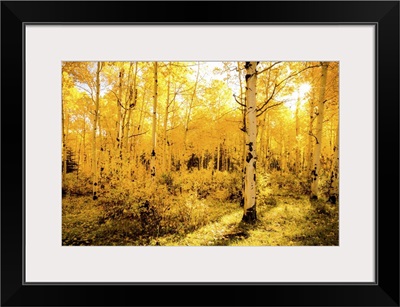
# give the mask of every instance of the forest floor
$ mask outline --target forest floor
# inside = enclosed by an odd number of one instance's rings
[[[339,246],[339,213],[338,205],[334,205],[320,201],[311,202],[307,196],[282,195],[272,195],[270,201],[257,206],[257,222],[250,225],[242,223],[243,208],[236,202],[220,201],[212,199],[195,199],[188,197],[187,201],[192,203],[192,209],[190,219],[195,219],[200,214],[195,210],[200,210],[204,213],[206,207],[207,220],[202,224],[197,223],[195,227],[185,227],[190,221],[186,220],[180,228],[175,227],[176,231],[164,231],[168,225],[159,222],[151,235],[146,234],[135,230],[140,224],[136,215],[126,215],[126,218],[116,217],[105,220],[103,209],[88,196],[68,196],[63,198],[63,245],[122,246],[139,246],[146,245],[175,246]]]

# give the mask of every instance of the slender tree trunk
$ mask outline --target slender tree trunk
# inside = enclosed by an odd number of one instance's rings
[[[123,122],[124,123],[123,132],[122,139],[123,137],[123,146],[124,151],[127,155],[128,161],[129,159],[128,151],[129,149],[129,134],[132,109],[134,108],[136,101],[135,97],[136,91],[134,87],[131,83],[131,79],[132,69],[133,64],[131,61],[129,67],[128,71],[127,84],[125,91],[125,106]]]
[[[82,141],[82,140],[79,141],[78,154],[77,168],[77,172],[76,177],[78,180],[80,172],[81,158]]]
[[[97,150],[96,146],[97,136],[98,116],[99,112],[100,87],[100,79],[101,63],[97,61],[96,80],[96,87],[95,104],[95,108],[93,128],[92,152],[92,170],[93,192],[93,200],[97,200],[98,198],[98,180],[97,157]]]
[[[137,134],[141,134],[143,129],[144,113],[144,108],[146,100],[147,92],[147,88],[144,88],[143,91],[143,95],[142,95],[140,111],[138,124],[137,129]],[[139,165],[138,160],[138,154],[139,156],[138,150],[139,138],[137,137],[138,138],[134,138],[133,147],[133,161],[135,161],[135,163],[136,169]]]
[[[299,136],[300,130],[299,110],[300,106],[300,96],[299,96],[296,103],[295,117],[295,121],[296,125],[295,132],[296,148],[295,153],[295,169],[294,167],[295,173],[298,175],[300,171],[301,173],[300,158],[300,144],[299,140],[300,134]]]
[[[309,125],[309,134],[308,138],[307,155],[307,171],[310,172],[312,171],[312,153],[313,135],[312,137],[313,131],[313,127],[314,109],[313,100],[310,100],[310,109],[309,116],[310,114]]]
[[[75,148],[75,156],[77,157],[76,166],[76,170],[75,168],[76,173],[79,173],[79,166],[80,154],[81,142],[80,138],[80,134],[79,133],[76,135]],[[77,177],[78,179],[78,176]]]
[[[269,160],[268,159],[270,156],[270,118],[269,113],[270,112],[266,111],[266,135],[265,148],[264,153],[265,151],[264,164],[264,170],[265,172],[268,168],[268,164]]]
[[[202,169],[201,168],[202,160],[203,153],[202,150],[198,158],[198,170]]]
[[[286,172],[287,162],[287,157],[286,152],[285,141],[284,136],[281,135],[281,172],[284,173]]]
[[[187,136],[189,128],[189,124],[191,119],[191,113],[194,106],[194,102],[196,97],[197,88],[199,79],[200,71],[200,62],[198,62],[197,72],[196,79],[194,87],[189,105],[189,107],[186,116],[185,128],[184,135],[184,147],[185,153],[183,154],[186,154],[187,146]]]
[[[258,154],[259,160],[258,159],[259,167],[261,166],[265,171],[267,161],[266,160],[267,152],[269,147],[267,143],[268,143],[269,133],[268,128],[269,130],[269,113],[267,109],[264,113],[263,111],[261,122],[262,120],[260,135],[260,145],[258,150]],[[271,70],[268,70],[267,75],[264,82],[265,82],[265,89],[266,97],[268,97],[271,72]],[[268,135],[265,139],[264,135],[266,134]]]
[[[246,169],[245,184],[244,207],[244,212],[242,220],[247,223],[253,223],[257,220],[256,211],[256,152],[257,130],[256,105],[256,92],[257,72],[256,70],[257,62],[246,62],[245,69],[246,67],[246,152]]]
[[[318,189],[320,174],[320,161],[322,145],[323,118],[324,118],[325,95],[327,75],[328,63],[324,61],[321,65],[321,76],[320,91],[318,105],[318,112],[316,132],[316,143],[314,148],[313,159],[313,168],[311,172],[311,196],[310,194],[311,199],[318,199],[319,194]]]
[[[242,155],[241,155],[243,163],[242,174],[242,182],[241,193],[240,206],[244,206],[245,200],[245,196],[246,192],[245,191],[246,169],[246,139],[247,141],[246,132],[246,107],[243,105],[241,109],[242,113],[243,126],[242,131],[244,132],[242,135],[242,143],[241,145]],[[240,92],[239,102],[243,104],[243,88],[242,84],[241,73],[240,62],[237,62],[238,76],[239,80]],[[244,99],[244,104],[245,106],[246,100],[246,96]]]
[[[129,91],[128,106],[129,109],[128,112],[126,124],[126,128],[124,132],[125,134],[125,143],[126,151],[128,159],[128,174],[130,179],[132,179],[132,163],[131,165],[132,157],[132,143],[135,141],[129,136],[131,125],[131,119],[133,108],[136,106],[137,102],[137,90],[136,86],[137,74],[137,62],[135,62],[134,74],[133,79],[133,84]],[[132,62],[131,65],[132,67]],[[131,67],[130,70],[131,72]]]
[[[152,144],[151,159],[150,163],[151,177],[154,179],[156,175],[156,139],[157,117],[157,109],[158,87],[158,63],[154,61],[154,82],[153,103],[153,109],[152,130]]]
[[[67,172],[67,162],[66,143],[66,135],[65,122],[64,101],[62,104],[62,146],[63,154],[62,152],[63,157],[62,166],[62,171],[63,177],[65,180],[65,176]]]
[[[331,183],[329,193],[329,201],[334,204],[338,203],[339,191],[339,125],[338,123],[334,150],[334,155],[331,173]]]
[[[118,109],[118,143],[117,147],[121,150],[122,146],[123,127],[123,120],[122,95],[123,91],[122,90],[122,84],[124,76],[124,70],[125,69],[121,68],[119,74],[118,93],[118,99],[117,103]]]
[[[315,94],[315,90],[312,90],[312,96],[310,100],[309,101],[309,116],[308,137],[308,141],[306,159],[307,167],[306,171],[308,174],[311,173],[313,166],[312,168],[313,158],[313,133],[314,119],[315,113],[314,106]]]
[[[229,149],[227,146],[224,151],[224,155],[225,159],[224,158],[225,168],[224,170],[229,172],[230,166],[230,154]]]
[[[116,173],[117,171],[117,176],[120,180],[122,177],[122,165],[123,161],[122,157],[123,137],[123,124],[124,126],[123,119],[122,96],[122,84],[124,76],[124,70],[125,69],[121,68],[119,73],[118,94],[117,102],[118,112],[118,126],[117,145],[118,159]]]
[[[263,112],[265,113],[262,115],[260,127],[261,128],[259,140],[259,145],[257,149],[259,154],[258,157],[260,158],[259,161],[259,167],[264,167],[265,163],[265,158],[266,154],[264,150],[265,150],[265,146],[264,144],[265,140],[264,137],[266,129],[266,120],[267,112]]]
[[[168,73],[167,91],[167,95],[165,109],[164,123],[163,138],[163,171],[166,172],[170,170],[167,167],[167,131],[169,110],[170,102],[170,87],[171,79],[170,81],[171,72],[169,68]],[[169,66],[170,68],[170,63]]]
[[[86,149],[85,151],[86,143],[86,115],[83,120],[83,144],[82,157],[82,161],[83,169],[87,174],[87,170],[86,163],[87,161],[86,156]]]
[[[217,160],[216,171],[219,171],[220,169],[220,147],[221,147],[220,143],[218,143],[217,150]]]

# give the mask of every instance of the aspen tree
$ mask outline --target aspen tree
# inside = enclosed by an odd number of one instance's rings
[[[172,71],[171,70],[171,63],[169,63],[168,66],[168,72],[167,91],[167,95],[165,107],[164,123],[163,138],[163,169],[164,173],[169,171],[169,167],[167,167],[167,135],[169,108],[171,104],[170,99],[171,76]]]
[[[66,136],[65,121],[64,102],[62,104],[62,154],[63,158],[62,169],[62,173],[65,179],[65,176],[67,172],[67,162],[66,143]]]
[[[99,110],[100,88],[100,73],[102,66],[101,62],[97,62],[96,77],[96,85],[95,104],[95,108],[93,126],[92,150],[92,170],[93,192],[93,200],[97,200],[98,198],[98,180],[97,159],[97,144],[96,146],[97,140],[97,130],[99,114]]]
[[[246,93],[245,91],[246,99],[246,147],[245,180],[244,211],[242,221],[249,223],[253,223],[257,220],[256,211],[256,148],[257,126],[256,101],[256,94],[257,72],[256,67],[258,63],[256,62],[246,62],[245,66],[246,70]]]
[[[300,121],[299,117],[300,101],[300,93],[298,93],[298,97],[296,102],[295,117],[295,139],[296,143],[295,152],[295,171],[297,175],[301,170],[300,163],[300,146],[299,142],[300,132]]]
[[[154,179],[156,175],[156,139],[157,117],[157,110],[158,88],[158,63],[154,61],[154,80],[153,101],[153,107],[152,128],[152,147],[150,164],[151,176]]]
[[[184,149],[186,152],[187,148],[187,136],[189,129],[189,124],[191,120],[192,112],[194,107],[194,103],[196,98],[197,89],[199,80],[200,72],[200,62],[198,62],[197,65],[197,71],[196,78],[193,91],[191,97],[186,115],[185,125],[184,138]]]
[[[334,156],[332,165],[331,176],[331,183],[329,191],[329,201],[334,204],[336,204],[338,200],[339,192],[339,123],[337,127],[336,139],[334,149]]]
[[[311,174],[311,192],[310,199],[318,199],[319,194],[318,189],[321,168],[320,167],[320,163],[322,144],[322,137],[323,125],[325,102],[326,102],[325,97],[326,85],[327,75],[327,71],[329,63],[325,62],[321,62],[321,71],[320,88],[318,104],[316,134],[315,138],[316,142],[314,149],[313,158],[313,162]]]

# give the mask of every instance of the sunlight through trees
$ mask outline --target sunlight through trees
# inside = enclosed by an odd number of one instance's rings
[[[255,62],[62,62],[62,149],[61,166],[63,201],[63,245],[338,245],[339,167],[339,62]],[[192,242],[188,238],[201,231],[207,231],[207,240]],[[212,234],[210,227],[218,224],[221,229],[220,235]],[[276,239],[270,229],[282,230],[281,240]],[[289,217],[299,221],[289,229]]]

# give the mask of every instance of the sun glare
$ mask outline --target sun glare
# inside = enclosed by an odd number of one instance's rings
[[[304,98],[305,95],[310,91],[311,87],[312,86],[308,83],[304,83],[300,85],[299,90],[299,94],[300,98]]]
[[[291,110],[293,112],[295,112],[297,105],[298,100],[300,108],[306,101],[305,97],[310,90],[312,86],[308,83],[303,83],[298,87],[297,91],[292,92],[292,94],[288,96],[287,96],[283,99],[285,102],[285,106]]]

